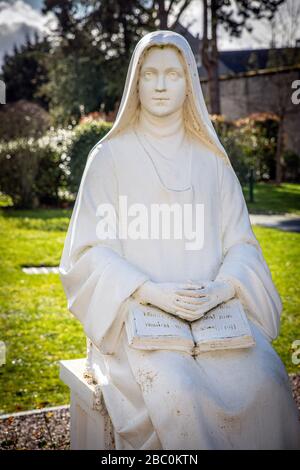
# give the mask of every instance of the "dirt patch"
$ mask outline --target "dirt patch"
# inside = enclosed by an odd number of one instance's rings
[[[142,391],[146,393],[152,390],[153,384],[154,381],[157,375],[158,374],[151,371],[144,370],[142,369],[138,369],[137,374],[137,378],[138,382],[142,389]]]

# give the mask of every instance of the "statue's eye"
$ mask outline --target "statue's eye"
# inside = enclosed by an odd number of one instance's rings
[[[151,71],[145,71],[144,73],[144,77],[147,79],[151,79],[153,75],[153,72]]]
[[[175,71],[170,71],[168,75],[169,75],[170,78],[174,80],[178,78],[178,73]]]

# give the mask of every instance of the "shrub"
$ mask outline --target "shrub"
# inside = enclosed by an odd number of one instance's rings
[[[68,183],[68,172],[66,163],[67,155],[66,151],[70,141],[71,131],[52,131],[42,138],[38,139],[25,139],[21,138],[10,142],[2,142],[0,145],[0,163],[1,167],[0,182],[0,191],[11,197],[15,207],[27,208],[36,207],[41,204],[57,204],[59,201],[59,192],[61,188],[66,188]]]
[[[276,115],[269,113],[256,113],[245,118],[235,121],[236,130],[235,131],[235,137],[236,143],[241,150],[244,162],[247,167],[253,169],[258,180],[264,180],[275,179],[276,163],[276,153],[278,126],[279,119]]]
[[[111,128],[113,124],[102,121],[92,121],[80,124],[74,128],[72,142],[68,151],[68,162],[70,174],[69,183],[69,187],[70,191],[76,194],[77,192],[89,152],[94,146]]]
[[[36,138],[41,137],[50,127],[50,116],[42,107],[35,103],[32,103],[25,100],[21,100],[14,103],[6,104],[0,108],[0,140],[7,142],[11,140],[15,140],[21,138],[27,138],[31,137]]]
[[[212,120],[219,137],[227,152],[233,166],[241,183],[244,184],[249,180],[250,170],[254,170],[256,179],[261,180],[275,179],[276,163],[276,151],[278,128],[278,124],[279,120],[277,116],[271,113],[257,113],[241,119],[231,122],[225,120],[223,116],[212,116]],[[293,157],[295,163],[290,165],[297,165],[295,157]]]
[[[0,187],[1,191],[12,198],[13,202],[16,207],[31,207],[37,203],[34,201],[33,186],[34,182],[37,176],[39,163],[40,154],[37,142],[32,139],[20,139],[0,144],[0,163],[1,167],[0,182]]]
[[[226,151],[234,169],[238,177],[241,184],[245,184],[248,180],[249,174],[249,168],[241,147],[239,144],[239,139],[237,139],[237,131],[236,127],[233,122],[225,120],[224,116],[215,115],[211,117],[218,136]]]
[[[72,130],[56,129],[49,132],[42,138],[38,140],[40,151],[40,159],[37,177],[34,184],[34,192],[40,203],[50,205],[57,205],[61,198],[62,193],[67,191],[69,174],[68,165],[68,157],[67,152],[72,140]]]
[[[21,138],[0,144],[0,163],[1,167],[0,186],[0,191],[11,197],[16,207],[36,207],[41,204],[57,205],[61,198],[70,199],[75,197],[78,188],[89,152],[92,148],[111,128],[112,124],[101,121],[92,120],[79,125],[72,129],[51,129],[43,137],[36,139],[29,139]]]
[[[283,169],[284,173],[284,179],[285,181],[294,182],[299,182],[300,180],[300,155],[290,150],[286,150],[283,155],[284,167]]]

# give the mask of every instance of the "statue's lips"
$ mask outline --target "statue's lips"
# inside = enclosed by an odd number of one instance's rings
[[[158,101],[167,101],[170,99],[168,98],[153,98],[153,100]]]

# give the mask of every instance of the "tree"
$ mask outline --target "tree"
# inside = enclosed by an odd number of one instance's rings
[[[50,127],[50,117],[48,112],[36,103],[23,100],[12,102],[0,107],[0,140],[1,142],[13,140],[20,138],[28,139],[41,137]]]
[[[81,109],[87,112],[102,109],[107,112],[114,109],[121,96],[129,60],[136,43],[148,28],[154,27],[150,13],[140,7],[139,1],[127,0],[117,0],[113,2],[107,0],[81,1],[73,0],[66,2],[59,0],[46,0],[44,11],[52,11],[57,16],[58,22],[56,33],[56,43],[53,49],[52,59],[48,62],[50,81],[44,89],[49,97],[51,112],[57,122],[68,122],[79,118]]]
[[[203,30],[202,53],[202,60],[208,74],[210,105],[210,110],[212,114],[221,114],[220,96],[218,78],[218,46],[217,39],[218,27],[222,26],[231,36],[240,37],[245,28],[248,32],[252,31],[251,20],[265,18],[271,21],[279,7],[285,0],[263,0],[259,1],[253,0],[202,0],[203,8]]]
[[[296,43],[299,38],[300,18],[300,4],[299,0],[285,0],[276,13],[272,21],[267,23],[266,27],[271,29],[271,47],[295,47]]]
[[[270,51],[268,63],[269,67],[278,71],[270,77],[269,84],[269,88],[272,93],[273,98],[270,106],[273,112],[277,114],[279,121],[277,137],[276,158],[276,182],[278,185],[282,183],[283,175],[283,170],[285,165],[284,156],[286,148],[285,141],[285,129],[287,121],[290,118],[296,119],[298,111],[297,106],[294,105],[291,99],[291,94],[292,92],[291,85],[296,77],[297,71],[291,71],[286,77],[284,83],[281,76],[281,70],[283,70],[286,63],[292,58],[297,50],[285,49],[279,54],[274,51]]]
[[[6,86],[7,102],[10,103],[22,100],[32,101],[37,103],[46,109],[48,108],[48,102],[47,98],[39,93],[40,87],[47,82],[48,78],[46,68],[43,62],[43,57],[49,53],[50,46],[47,38],[41,40],[35,34],[33,42],[28,36],[25,44],[19,48],[15,47],[12,55],[5,54],[2,70],[1,79],[5,82]]]
[[[57,47],[50,57],[46,57],[49,81],[43,85],[40,91],[49,98],[49,109],[54,123],[61,125],[67,125],[71,123],[77,122],[81,115],[96,110],[100,109],[101,103],[105,102],[105,97],[103,71],[104,58],[95,47],[91,47],[85,48],[81,42],[81,47],[67,52],[63,46]]]
[[[168,30],[166,29],[174,30],[179,22],[183,13],[188,7],[191,4],[192,0],[168,0],[170,1],[162,0],[153,0],[148,8],[153,11],[152,15],[157,18],[156,25],[157,29]],[[143,3],[150,3],[148,2],[140,2]]]
[[[174,29],[191,0],[114,0],[71,0],[67,2],[60,0],[45,0],[44,12],[50,11],[56,15],[58,22],[56,33],[56,47],[49,65],[50,82],[44,89],[48,94],[53,115],[59,119],[68,120],[79,117],[79,105],[87,111],[98,110],[100,105],[107,112],[114,109],[121,97],[129,62],[134,48],[139,39],[147,32],[159,29]],[[97,90],[93,104],[90,95],[86,94],[83,90],[88,84],[91,90]],[[96,72],[89,75],[88,68],[84,67],[85,60]]]
[[[202,58],[203,64],[207,71],[210,103],[210,110],[212,114],[221,115],[220,94],[218,76],[218,47],[217,43],[218,9],[218,4],[217,0],[212,0],[209,4],[209,0],[203,0],[203,27],[202,50]],[[209,25],[211,30],[209,37]],[[209,13],[211,18],[209,23]]]

